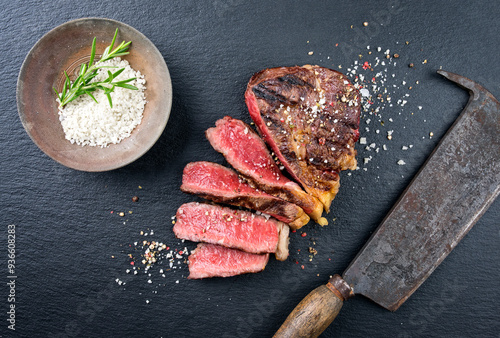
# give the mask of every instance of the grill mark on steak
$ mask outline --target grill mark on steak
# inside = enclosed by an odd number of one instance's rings
[[[278,77],[278,80],[284,82],[285,82],[293,86],[301,86],[315,88],[310,83],[303,80],[293,74],[285,74],[284,76]]]
[[[211,244],[200,243],[194,251],[188,258],[189,263],[188,267],[190,273],[187,279],[198,279],[216,277],[228,277],[246,273],[254,273],[263,271],[269,259],[269,254],[262,255],[249,253],[243,251],[232,249],[217,245]]]
[[[310,218],[302,209],[296,205],[283,200],[251,187],[245,180],[241,179],[235,171],[215,163],[201,161],[189,163],[184,169],[181,190],[185,192],[195,194],[218,203],[224,203],[259,211],[272,216],[279,220],[289,224],[292,228],[297,229],[308,223]]]
[[[216,121],[216,127],[210,128],[206,131],[206,136],[209,141],[215,150],[223,154],[229,164],[248,179],[248,183],[270,194],[300,206],[310,216],[321,225],[325,225],[328,223],[326,219],[322,217],[323,206],[319,200],[303,191],[297,183],[291,181],[283,175],[273,159],[263,141],[251,127],[242,121],[227,116],[222,119]]]
[[[359,136],[360,96],[356,89],[343,74],[326,68],[307,65],[303,67],[284,67],[263,70],[252,77],[248,85],[245,97],[250,114],[263,138],[269,145],[292,176],[303,186],[306,191],[321,200],[327,211],[339,187],[339,170],[356,169],[355,151],[354,146]],[[287,103],[256,96],[254,91],[255,87],[265,88],[285,98]]]
[[[177,211],[175,224],[173,230],[177,238],[198,242],[216,244],[257,254],[268,253],[276,253],[277,260],[285,260],[288,256],[288,239],[289,227],[285,223],[272,219],[268,219],[248,211],[236,210],[221,206],[192,202],[181,205]]]
[[[257,86],[253,89],[253,90],[256,96],[265,100],[272,101],[279,101],[284,103],[288,102],[285,97],[268,88],[261,84]]]

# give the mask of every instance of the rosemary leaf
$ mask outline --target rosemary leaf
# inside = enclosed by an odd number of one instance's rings
[[[112,66],[103,66],[102,63],[117,57],[129,54],[128,49],[131,42],[122,42],[113,50],[118,33],[116,28],[115,33],[110,45],[106,47],[99,61],[94,62],[96,51],[96,38],[93,39],[90,59],[88,64],[81,64],[78,77],[72,83],[66,71],[64,72],[65,78],[62,92],[60,93],[54,88],[53,88],[60,102],[61,108],[81,95],[89,95],[96,103],[97,101],[92,93],[98,89],[103,90],[108,99],[110,105],[112,108],[112,100],[110,94],[114,91],[115,87],[119,87],[134,90],[139,90],[134,86],[127,83],[136,79],[134,78],[114,82],[112,81],[123,72],[125,68],[121,68],[114,72],[107,70],[108,78],[103,81],[90,82],[98,75],[97,71],[102,68],[117,68]]]
[[[94,61],[96,49],[96,38],[95,36],[92,43],[91,52],[91,56],[89,61],[89,65],[92,65]]]
[[[107,96],[109,104],[111,108],[113,107],[112,102],[112,101],[111,97],[109,93],[105,92],[106,97]]]
[[[132,85],[126,84],[116,84],[117,87],[119,87],[132,90],[138,90],[138,88]]]

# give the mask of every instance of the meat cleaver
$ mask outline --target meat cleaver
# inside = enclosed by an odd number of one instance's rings
[[[395,311],[425,280],[444,259],[484,213],[500,192],[500,103],[482,86],[460,75],[440,70],[439,74],[469,90],[470,97],[466,107],[448,131],[376,231],[341,276],[335,274],[326,284],[315,289],[299,303],[273,337],[317,337],[328,327],[338,314],[344,301],[356,294],[364,295],[388,310]]]

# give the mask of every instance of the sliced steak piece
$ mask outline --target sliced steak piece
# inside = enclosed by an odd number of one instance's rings
[[[176,214],[176,221],[173,230],[177,238],[198,242],[216,244],[257,254],[266,253],[276,253],[277,260],[285,260],[288,256],[289,226],[284,223],[271,218],[267,219],[248,211],[236,210],[221,206],[192,202],[181,205]]]
[[[200,243],[194,251],[188,258],[189,262],[189,274],[188,279],[197,279],[213,277],[228,277],[246,273],[255,273],[264,270],[269,258],[269,254],[262,255],[249,253],[243,251],[232,249],[217,245]]]
[[[249,183],[270,194],[300,206],[309,216],[322,225],[328,224],[327,220],[322,217],[323,206],[319,200],[303,191],[300,186],[290,180],[283,175],[274,161],[265,144],[253,129],[242,121],[227,116],[216,122],[216,127],[210,128],[206,131],[206,136],[209,141],[215,150],[222,153],[231,166],[247,178],[251,180]]]
[[[302,67],[286,67],[267,69],[255,74],[249,82],[245,95],[245,100],[251,116],[263,138],[277,155],[279,159],[293,177],[303,186],[306,191],[320,200],[327,211],[339,188],[339,170],[356,169],[355,151],[354,146],[359,136],[360,96],[357,90],[343,74],[333,70],[316,66],[307,65]]]
[[[283,200],[251,187],[245,180],[241,179],[235,171],[220,165],[214,163],[201,161],[189,163],[184,169],[181,190],[188,193],[196,194],[204,198],[220,203],[224,203],[244,207],[262,212],[272,216],[279,220],[289,224],[292,228],[297,229],[308,223],[309,217],[301,208],[296,205]]]

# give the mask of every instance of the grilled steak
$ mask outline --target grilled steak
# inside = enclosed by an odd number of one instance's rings
[[[246,273],[253,273],[263,271],[269,259],[269,254],[262,255],[249,253],[243,251],[232,249],[217,245],[200,243],[192,254],[188,257],[189,263],[189,274],[188,279],[196,279],[214,277],[228,277]]]
[[[307,192],[320,200],[327,211],[339,188],[339,170],[356,169],[354,144],[359,138],[360,96],[357,90],[344,75],[336,71],[316,66],[307,65],[302,67],[286,67],[267,69],[255,74],[249,82],[245,95],[245,100],[251,116],[263,138],[277,155],[279,159],[289,172],[304,188]]]
[[[276,253],[277,260],[285,260],[288,256],[288,241],[289,227],[285,223],[260,216],[248,211],[235,210],[217,205],[212,205],[192,202],[182,205],[177,211],[175,224],[173,230],[177,238],[198,242],[212,243],[257,254],[266,253]]]
[[[207,138],[215,150],[223,154],[229,164],[247,178],[251,180],[249,183],[268,193],[300,206],[310,216],[320,224],[325,225],[328,223],[325,218],[321,217],[323,210],[323,206],[319,200],[303,191],[296,183],[291,181],[283,175],[274,161],[262,140],[253,129],[242,121],[227,116],[216,122],[216,127],[208,129],[206,133]]]
[[[245,180],[241,179],[235,171],[220,165],[209,162],[195,162],[187,164],[184,169],[181,189],[182,191],[199,195],[204,198],[220,203],[225,203],[237,206],[241,206],[262,212],[272,216],[279,220],[289,224],[294,229],[299,228],[308,222],[309,218],[300,207],[256,189],[250,186]]]

